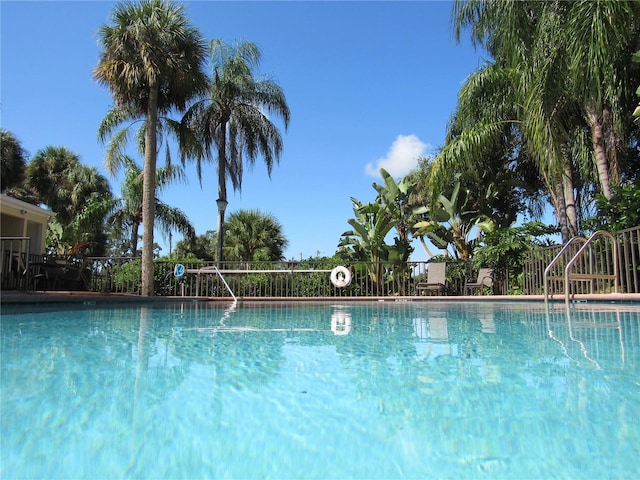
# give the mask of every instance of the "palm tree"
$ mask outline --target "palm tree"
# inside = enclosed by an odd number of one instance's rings
[[[260,260],[276,261],[284,259],[284,250],[289,243],[282,233],[282,226],[272,215],[256,209],[250,210],[241,210],[230,215],[225,227],[226,243],[225,251],[227,259],[242,261],[255,261]]]
[[[139,227],[142,222],[142,198],[143,194],[142,173],[140,169],[130,157],[125,157],[122,161],[125,165],[125,177],[122,189],[122,198],[114,199],[109,207],[110,212],[106,222],[112,226],[114,235],[122,238],[123,232],[128,232],[130,251],[133,256],[137,256],[137,249],[139,234]],[[190,240],[195,237],[195,229],[183,212],[162,202],[156,197],[155,212],[155,218],[164,233],[169,234],[172,230],[177,230]],[[158,193],[170,183],[177,180],[184,182],[186,178],[183,171],[180,167],[170,165],[166,167],[158,168],[156,172],[156,192]]]
[[[175,247],[172,253],[172,257],[177,258],[195,258],[209,262],[215,260],[215,253],[217,241],[217,232],[209,229],[205,234],[199,235],[192,239],[185,238],[177,242]]]
[[[521,145],[536,162],[547,186],[565,240],[579,231],[582,191],[588,191],[594,164],[600,191],[607,196],[611,179],[616,182],[620,168],[619,155],[629,144],[628,122],[623,121],[625,113],[632,110],[630,74],[635,70],[628,67],[639,33],[637,26],[639,2],[596,1],[554,2],[537,2],[468,0],[455,2],[453,14],[457,37],[463,27],[471,27],[472,40],[485,46],[496,61],[486,70],[492,73],[507,72],[512,76],[511,88],[492,100],[480,102],[484,106],[482,127],[494,127],[508,119],[521,137]],[[508,117],[495,113],[501,99],[507,99],[514,111]],[[475,131],[462,134],[472,144],[480,138]],[[476,91],[477,99],[487,99],[488,90]]]
[[[100,174],[95,167],[89,167],[81,164],[78,156],[65,147],[56,147],[50,146],[37,152],[28,165],[26,171],[26,186],[37,194],[39,203],[46,205],[55,212],[57,220],[64,226],[68,225],[86,206],[92,196],[100,196],[111,192],[107,178]]]
[[[108,180],[93,167],[89,167],[80,163],[79,157],[65,147],[54,147],[50,146],[38,151],[26,168],[25,191],[29,193],[37,204],[45,204],[56,214],[49,226],[50,241],[57,245],[48,245],[57,251],[67,251],[79,242],[90,242],[92,253],[99,254],[103,251],[105,239],[102,230],[104,215],[95,214],[95,204],[111,197],[111,190]]]
[[[217,252],[219,265],[223,263],[224,216],[227,205],[227,177],[231,180],[234,190],[241,191],[243,171],[243,157],[246,156],[251,167],[260,154],[263,158],[270,177],[274,162],[278,161],[282,151],[283,144],[280,132],[268,115],[274,115],[283,119],[285,130],[289,126],[290,112],[283,92],[278,84],[270,80],[257,80],[252,71],[259,65],[261,54],[257,46],[249,41],[228,45],[215,38],[210,44],[213,72],[213,78],[206,96],[194,104],[184,117],[184,122],[192,127],[202,148],[197,159],[197,171],[201,182],[201,163],[205,160],[212,160],[214,149],[217,154],[218,192],[218,239]]]
[[[620,183],[621,161],[629,141],[629,114],[635,101],[634,92],[638,76],[638,68],[632,68],[632,59],[640,39],[640,3],[636,1],[601,0],[596,2],[583,0],[571,4],[567,12],[565,34],[571,92],[579,104],[590,131],[595,164],[602,194],[609,200],[613,195],[611,187]]]
[[[142,296],[153,296],[153,259],[157,142],[158,116],[176,109],[183,110],[190,99],[201,92],[206,83],[206,76],[203,71],[203,64],[206,58],[206,47],[199,31],[191,26],[182,6],[166,0],[143,0],[139,3],[118,3],[111,15],[112,25],[104,25],[98,30],[99,40],[103,48],[98,65],[94,71],[94,77],[111,91],[117,106],[125,107],[145,121],[142,214],[143,222],[142,277]]]
[[[424,251],[429,258],[434,256],[425,240],[425,236],[415,229],[415,223],[422,221],[428,221],[430,218],[428,213],[429,208],[426,206],[430,204],[432,195],[429,174],[433,164],[433,160],[425,157],[419,157],[417,167],[406,176],[406,181],[413,184],[412,194],[409,198],[409,205],[414,213],[412,218],[414,224],[411,228],[411,233],[414,238],[418,238]]]
[[[470,204],[474,210],[492,219],[498,227],[507,227],[515,221],[518,214],[527,213],[535,217],[541,216],[544,189],[552,193],[562,175],[561,167],[566,166],[566,149],[560,148],[568,143],[566,139],[561,144],[559,137],[550,138],[540,134],[536,140],[531,132],[535,128],[540,128],[542,113],[535,114],[524,98],[522,72],[514,68],[503,68],[490,63],[469,77],[460,91],[458,98],[458,107],[449,124],[445,144],[428,169],[423,169],[422,175],[426,177],[431,193],[430,206],[434,207],[441,194],[452,188],[453,172],[461,175],[459,179],[471,195]],[[558,218],[576,218],[563,214],[567,209],[558,205],[557,199],[565,194],[561,191],[557,197],[551,196]],[[573,220],[572,224],[577,232],[577,221]],[[535,148],[537,143],[546,147]],[[568,192],[574,191],[571,184]]]
[[[523,159],[527,165],[533,159],[545,184],[559,223],[564,229],[563,239],[575,235],[578,229],[573,197],[573,178],[571,162],[567,158],[569,137],[564,116],[565,108],[557,94],[558,88],[550,88],[561,78],[556,72],[562,68],[557,55],[559,43],[550,46],[547,41],[537,39],[540,24],[544,23],[541,12],[542,2],[490,2],[472,0],[454,3],[454,21],[458,39],[462,26],[471,26],[473,42],[484,44],[495,59],[470,77],[460,91],[457,111],[450,125],[445,146],[438,156],[432,172],[435,182],[440,185],[450,180],[442,175],[447,171],[483,171],[486,160],[494,157],[496,151],[504,151],[505,166],[520,169]],[[525,166],[525,172],[532,170]]]
[[[125,106],[121,107],[116,106],[110,110],[101,122],[98,132],[100,140],[106,142],[109,138],[105,160],[105,167],[114,176],[122,167],[126,171],[123,187],[123,199],[115,200],[116,204],[103,206],[110,212],[109,222],[114,226],[114,234],[118,236],[122,235],[124,226],[129,232],[128,242],[131,255],[138,256],[137,246],[139,235],[139,227],[142,223],[142,200],[143,196],[142,173],[140,169],[126,152],[126,148],[131,136],[134,135],[138,141],[138,150],[143,156],[145,151],[144,140],[147,122],[143,120],[138,130],[134,131],[133,127],[137,120],[135,111]],[[175,180],[186,182],[183,169],[172,164],[169,143],[165,137],[167,133],[171,134],[177,139],[183,158],[189,141],[189,136],[181,123],[165,116],[159,116],[157,128],[157,144],[166,143],[166,166],[156,169],[156,190]],[[155,221],[159,221],[163,233],[169,235],[172,229],[176,229],[191,240],[195,233],[188,219],[180,210],[162,203],[156,195],[155,214]],[[114,131],[119,125],[131,121],[122,129]]]
[[[26,160],[27,154],[18,139],[10,132],[0,128],[0,158],[1,162],[0,179],[0,191],[3,192],[8,189],[19,185],[23,182],[26,165]]]

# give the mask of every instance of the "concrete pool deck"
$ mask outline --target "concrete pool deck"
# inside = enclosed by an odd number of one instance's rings
[[[51,303],[82,303],[89,302],[112,303],[126,303],[130,302],[145,303],[177,302],[182,301],[197,301],[217,303],[228,303],[233,300],[229,297],[162,296],[144,297],[137,295],[112,293],[104,294],[92,292],[70,291],[2,291],[0,295],[0,304]],[[485,295],[483,296],[397,296],[365,297],[237,297],[237,301],[247,303],[270,302],[348,302],[352,303],[373,302],[473,302],[544,302],[544,295]],[[573,303],[608,303],[637,304],[640,308],[640,294],[583,294],[572,296]],[[565,295],[554,295],[549,297],[550,302],[556,304],[565,302]]]

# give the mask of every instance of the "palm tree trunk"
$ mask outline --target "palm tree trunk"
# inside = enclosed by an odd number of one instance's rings
[[[139,224],[137,221],[133,223],[132,228],[132,233],[130,243],[131,253],[133,257],[137,257],[137,249],[139,234],[138,235],[139,229]]]
[[[612,195],[610,181],[609,166],[605,144],[604,131],[602,122],[597,112],[593,109],[589,109],[586,114],[591,133],[594,152],[596,161],[596,165],[599,178],[601,191],[607,200],[611,199]]]
[[[156,129],[157,125],[157,100],[158,90],[155,85],[150,85],[150,94],[147,115],[147,122],[145,132],[145,158],[143,172],[143,197],[142,202],[143,240],[141,274],[141,296],[153,296],[154,290],[154,273],[153,254],[154,234],[156,167],[157,145]]]
[[[217,239],[217,264],[220,269],[224,260],[223,250],[224,230],[224,220],[227,197],[226,192],[226,128],[221,128],[219,134],[220,136],[218,148],[218,199],[217,203],[218,211],[218,219],[217,230],[218,234]]]
[[[562,185],[564,201],[565,205],[566,225],[568,231],[569,239],[577,235],[578,235],[578,223],[573,178],[571,163],[568,158],[565,158],[565,171],[563,177]]]
[[[568,225],[567,212],[563,184],[562,182],[557,182],[555,186],[556,195],[555,196],[556,200],[554,203],[554,207],[557,221],[560,228],[562,243],[566,243],[571,237],[570,231]]]
[[[618,158],[618,151],[617,147],[621,142],[620,136],[613,124],[613,114],[610,107],[605,107],[603,115],[604,120],[605,144],[607,146],[609,173],[610,182],[618,186],[620,182],[620,166]]]

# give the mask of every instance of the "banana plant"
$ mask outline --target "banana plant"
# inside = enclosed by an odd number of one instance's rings
[[[429,209],[430,220],[424,220],[413,225],[413,236],[427,236],[435,246],[444,250],[452,247],[452,254],[457,258],[469,260],[479,239],[470,239],[473,230],[486,231],[493,229],[495,223],[486,216],[467,209],[467,200],[469,196],[469,192],[461,187],[460,178],[457,174],[451,194],[448,198],[443,194],[439,195],[437,203],[434,208]]]
[[[385,184],[373,184],[374,189],[378,192],[378,198],[388,210],[394,222],[397,235],[394,239],[394,244],[389,246],[388,262],[393,279],[397,284],[398,290],[401,295],[405,294],[407,284],[410,274],[408,261],[414,250],[409,236],[412,228],[412,221],[415,217],[415,211],[410,205],[409,200],[415,189],[415,183],[411,182],[408,177],[404,177],[398,182],[384,169],[380,169],[380,174]]]
[[[364,204],[351,196],[355,218],[347,219],[352,229],[343,233],[338,247],[351,246],[361,259],[370,261],[372,266],[368,273],[379,294],[382,293],[384,274],[384,265],[389,259],[390,246],[386,244],[385,239],[388,234],[395,226],[395,222],[388,208],[379,201]]]
[[[409,206],[409,198],[416,186],[405,178],[398,182],[384,169],[380,169],[380,173],[384,181],[384,185],[374,183],[373,186],[378,193],[378,197],[383,204],[387,207],[396,224],[395,226],[398,234],[398,240],[409,245],[409,220],[413,210]]]

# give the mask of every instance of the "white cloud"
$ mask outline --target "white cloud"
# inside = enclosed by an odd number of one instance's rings
[[[419,157],[424,156],[428,145],[424,143],[416,136],[412,134],[410,135],[399,135],[394,141],[388,151],[386,157],[376,160],[376,162],[369,162],[365,167],[365,172],[372,177],[380,177],[379,168],[384,168],[392,177],[397,178],[403,177],[417,166]]]

